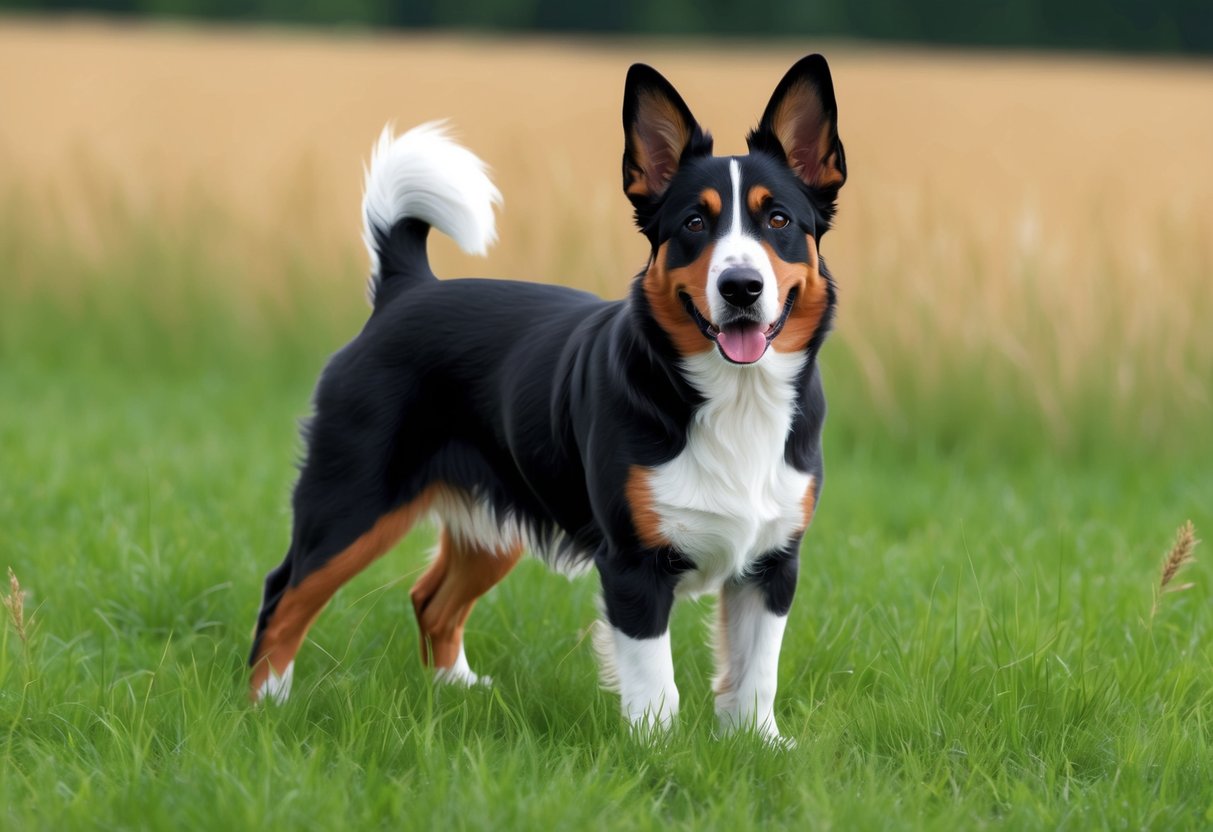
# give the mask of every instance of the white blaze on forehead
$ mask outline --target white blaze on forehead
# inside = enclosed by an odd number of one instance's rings
[[[729,233],[740,233],[742,228],[740,207],[741,203],[740,176],[740,168],[736,159],[730,159],[730,174],[732,187],[733,205],[733,222]]]
[[[763,291],[755,306],[762,320],[769,324],[775,322],[779,312],[778,287],[774,271],[766,251],[757,239],[745,232],[742,214],[743,199],[740,163],[735,157],[729,160],[731,186],[732,208],[730,226],[723,236],[717,241],[708,270],[707,289],[709,308],[713,321],[717,323],[730,314],[730,306],[720,293],[718,283],[720,276],[727,268],[734,267],[752,268],[758,271],[763,280]]]

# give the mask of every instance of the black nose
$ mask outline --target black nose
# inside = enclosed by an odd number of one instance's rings
[[[726,301],[732,305],[743,308],[753,305],[761,294],[763,286],[763,278],[756,269],[741,267],[732,267],[724,270],[719,277],[718,284],[719,291]]]

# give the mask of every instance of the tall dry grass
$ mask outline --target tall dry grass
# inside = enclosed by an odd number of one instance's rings
[[[291,295],[301,271],[324,276],[307,291],[355,295],[361,291],[358,226],[361,165],[381,125],[450,117],[463,140],[490,163],[505,197],[500,243],[485,263],[463,257],[445,240],[433,245],[438,273],[499,275],[569,283],[618,297],[647,254],[619,188],[620,98],[624,69],[635,59],[655,64],[674,81],[724,153],[743,151],[743,138],[785,68],[805,51],[825,51],[834,70],[850,170],[838,224],[822,246],[842,289],[834,373],[852,376],[889,432],[913,437],[923,413],[957,404],[956,433],[1027,401],[1036,429],[1063,443],[1082,441],[1084,410],[1103,410],[1123,441],[1164,442],[1178,414],[1213,414],[1213,106],[1213,75],[1208,64],[887,50],[809,41],[754,44],[517,40],[8,22],[0,25],[0,195],[22,231],[2,252],[9,286],[46,282],[41,251],[66,250],[102,265],[127,243],[132,228],[156,229],[165,245],[214,262],[209,273],[238,292]]]

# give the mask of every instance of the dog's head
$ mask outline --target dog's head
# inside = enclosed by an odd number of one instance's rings
[[[832,302],[832,288],[820,264],[817,244],[833,218],[838,190],[846,180],[845,154],[837,132],[837,109],[829,67],[821,55],[811,55],[794,64],[776,88],[757,127],[748,135],[748,155],[728,158],[712,156],[712,139],[696,122],[685,102],[669,82],[650,66],[634,64],[627,75],[623,112],[625,151],[623,161],[624,190],[635,208],[636,221],[652,244],[650,264],[640,280],[653,316],[681,355],[690,356],[716,348],[724,359],[738,365],[759,362],[769,349],[789,352],[805,350],[823,328]]]

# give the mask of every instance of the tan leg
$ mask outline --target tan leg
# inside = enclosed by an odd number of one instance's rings
[[[279,701],[285,700],[289,692],[293,661],[311,625],[338,589],[398,542],[428,505],[427,499],[419,499],[379,518],[375,525],[345,549],[284,593],[261,635],[250,681],[250,698],[255,702],[267,695]]]
[[[476,678],[467,667],[463,652],[463,629],[476,600],[505,577],[520,559],[523,550],[521,544],[502,550],[492,550],[462,540],[445,528],[441,535],[438,554],[428,570],[412,588],[410,595],[419,624],[421,657],[424,664],[448,673],[452,681],[475,682]]]

